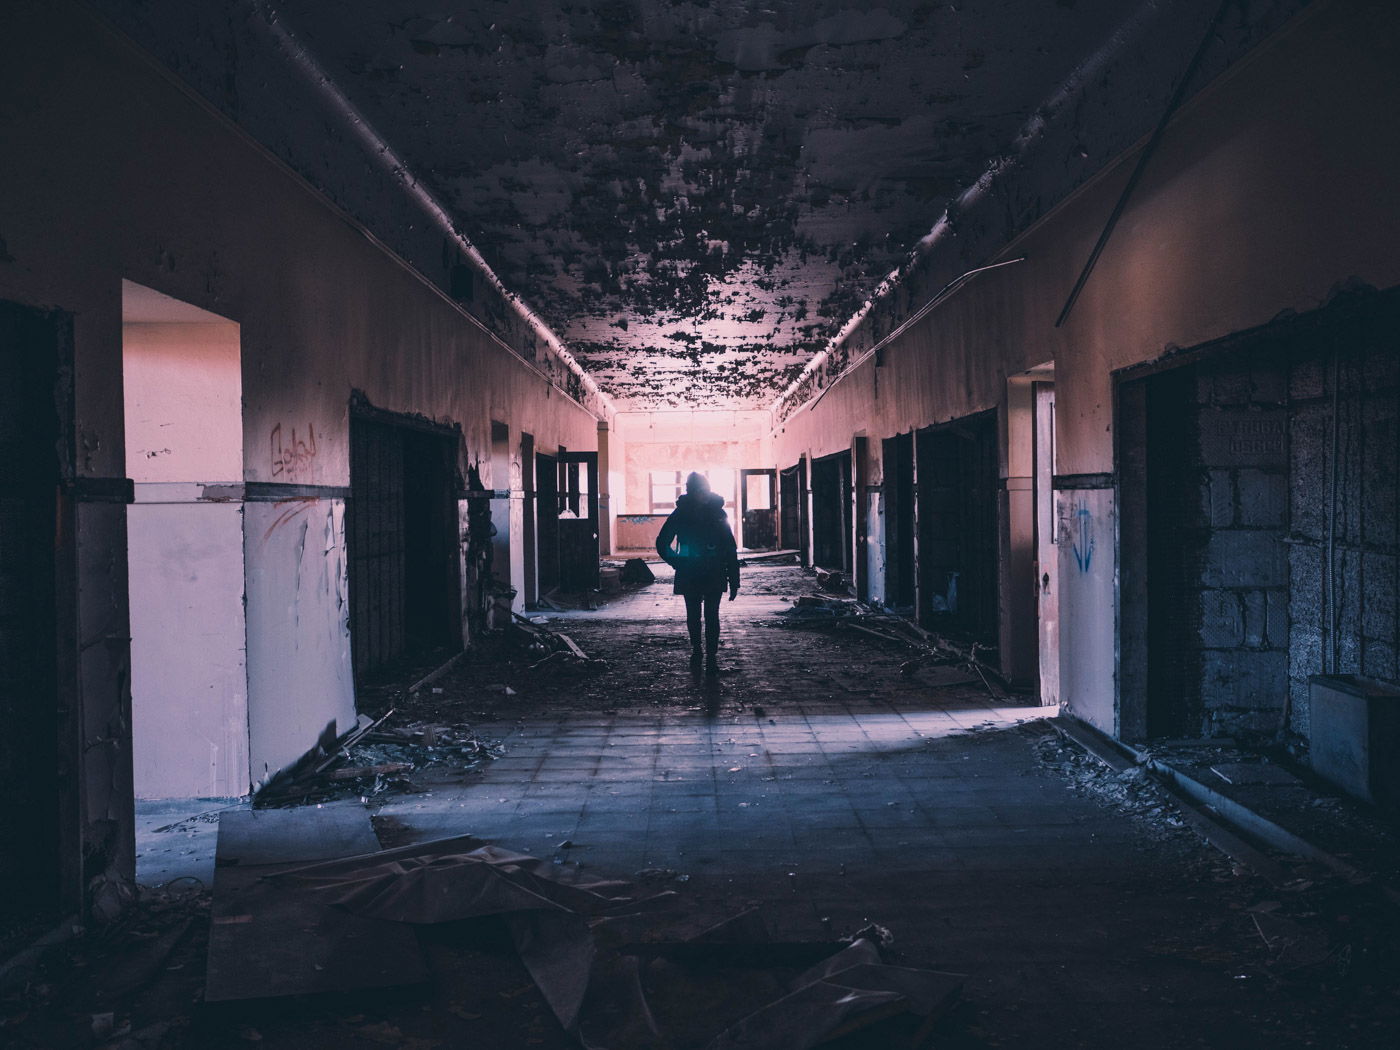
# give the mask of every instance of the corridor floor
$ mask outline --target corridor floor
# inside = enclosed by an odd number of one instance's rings
[[[947,684],[948,670],[901,676],[903,654],[857,636],[782,626],[783,597],[811,591],[811,578],[796,569],[750,570],[739,601],[725,604],[725,675],[707,679],[688,670],[680,604],[663,581],[593,613],[550,614],[552,623],[610,666],[603,674],[510,679],[512,717],[474,723],[477,730],[504,743],[506,755],[466,782],[448,776],[378,809],[379,832],[395,844],[469,832],[536,855],[582,863],[599,874],[677,873],[676,888],[731,912],[759,903],[774,928],[795,939],[850,932],[874,921],[889,928],[904,963],[967,974],[966,1001],[940,1045],[1051,1047],[1307,1046],[1327,1010],[1265,976],[1269,956],[1245,910],[1260,890],[1250,877],[1168,820],[1132,818],[1038,762],[1036,747],[1054,710],[990,699],[979,683]],[[479,704],[482,668],[466,665],[434,701]]]

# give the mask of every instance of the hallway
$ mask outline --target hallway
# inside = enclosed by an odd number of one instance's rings
[[[951,1047],[1395,1046],[1400,1028],[1400,368],[1400,5],[1391,0],[880,0],[462,0],[437,8],[417,0],[12,0],[0,21],[0,387],[0,1044],[50,1050],[552,1047],[736,1050],[718,1027],[767,1016],[770,1050],[816,1047],[803,1026],[901,1020]],[[365,864],[401,889],[399,862],[435,877],[529,882],[521,909],[388,916],[283,892],[279,879],[301,864]],[[675,565],[705,600],[737,573],[732,550],[748,560],[713,675],[694,673],[669,567],[647,584],[635,557]],[[693,938],[752,907],[804,966],[695,962]],[[675,908],[617,926],[579,872],[626,881],[629,906],[673,891]],[[516,923],[525,914],[570,935],[531,941],[568,988],[541,979]],[[455,887],[434,903],[495,899]]]
[[[687,666],[681,603],[663,579],[595,612],[549,613],[550,621],[611,668],[594,677],[532,681],[527,672],[503,681],[519,692],[507,701],[520,715],[473,726],[506,750],[465,786],[455,775],[420,781],[425,793],[392,799],[377,809],[376,826],[388,845],[470,833],[537,856],[579,862],[597,876],[629,878],[644,871],[720,915],[758,904],[776,935],[806,940],[878,923],[890,928],[902,964],[967,974],[966,1003],[937,1046],[1106,1047],[1148,1047],[1211,1046],[1309,1046],[1317,1003],[1302,1001],[1268,975],[1269,954],[1244,910],[1268,889],[1169,818],[1132,816],[1068,780],[1036,757],[1055,710],[989,700],[979,683],[940,687],[898,672],[906,653],[823,631],[782,626],[785,597],[810,592],[811,575],[795,568],[749,568],[738,601],[725,604],[724,674],[715,680],[692,675]],[[432,699],[434,708],[481,702],[481,669],[469,664]]]

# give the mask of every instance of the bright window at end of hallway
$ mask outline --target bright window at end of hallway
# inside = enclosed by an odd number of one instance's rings
[[[684,474],[677,470],[652,470],[650,474],[650,504],[651,514],[667,514],[674,510],[677,498],[684,490]]]

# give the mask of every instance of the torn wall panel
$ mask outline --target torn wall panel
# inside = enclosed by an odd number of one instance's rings
[[[273,502],[250,502],[245,506],[250,753],[255,784],[293,762],[329,730],[332,736],[342,734],[355,723],[355,711],[350,659],[343,498],[306,498]]]

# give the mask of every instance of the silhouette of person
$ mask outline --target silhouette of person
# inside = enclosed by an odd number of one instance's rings
[[[736,542],[725,515],[722,497],[712,492],[706,477],[693,471],[687,478],[686,489],[660,531],[656,545],[658,555],[675,569],[674,592],[685,598],[688,631],[692,649],[690,665],[697,670],[702,662],[701,614],[704,619],[704,658],[706,673],[718,673],[717,654],[719,639],[719,604],[726,587],[732,602],[739,592],[739,567]]]

